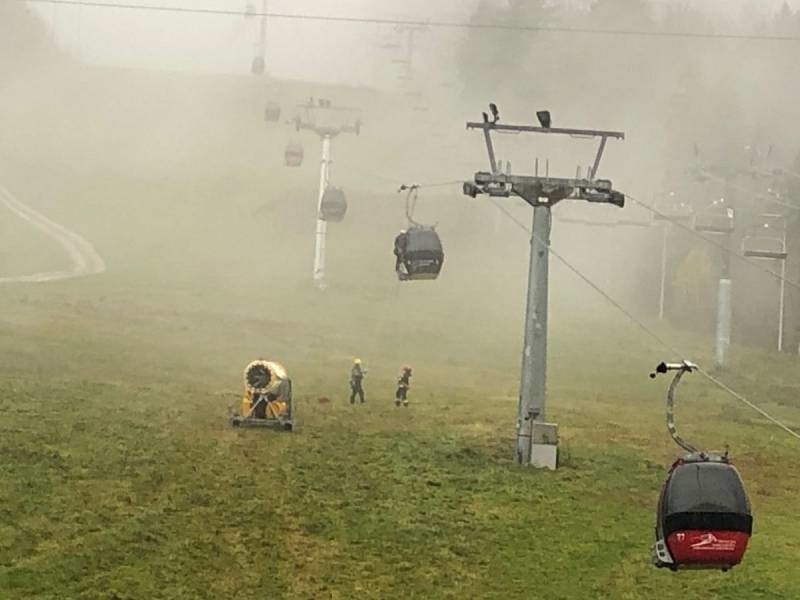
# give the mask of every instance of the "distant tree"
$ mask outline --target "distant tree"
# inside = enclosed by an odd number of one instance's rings
[[[473,92],[490,93],[510,78],[518,77],[528,67],[526,59],[536,38],[535,32],[510,31],[476,28],[468,30],[459,53],[459,72],[465,87]],[[471,24],[482,25],[494,23],[540,25],[545,15],[543,0],[510,0],[500,3],[489,0],[481,0],[470,20]]]
[[[684,4],[667,4],[658,21],[659,29],[663,31],[680,32],[695,32],[699,33],[712,31],[712,25],[706,15],[700,11]],[[679,53],[683,53],[688,50],[684,47],[674,48]]]
[[[786,36],[792,36],[800,34],[800,14],[793,11],[789,6],[788,2],[784,2],[780,10],[773,19],[772,29],[775,35]]]
[[[712,261],[707,248],[692,248],[676,267],[672,280],[672,304],[674,308],[674,314],[681,315],[682,324],[704,329],[708,327],[713,310],[715,294],[712,272]]]
[[[664,155],[671,166],[686,165],[692,161],[691,148],[694,143],[702,144],[704,140],[700,139],[703,121],[706,117],[701,108],[706,101],[708,91],[706,87],[702,66],[690,60],[685,60],[676,75],[674,69],[669,72],[669,77],[665,77],[667,84],[661,89],[667,101],[664,123]]]
[[[0,2],[0,64],[20,61],[29,66],[32,60],[57,57],[57,51],[49,37],[44,22],[31,9],[18,2]]]
[[[591,5],[590,14],[593,21],[602,23],[604,28],[615,29],[636,27],[638,28],[651,26],[653,22],[651,11],[648,5],[642,0],[597,0]]]

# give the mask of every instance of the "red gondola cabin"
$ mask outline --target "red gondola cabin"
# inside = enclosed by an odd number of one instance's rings
[[[744,486],[738,472],[725,456],[711,456],[704,454],[692,454],[675,462],[669,473],[660,497],[653,558],[656,566],[675,570],[685,568],[727,570],[740,563],[745,553],[752,530],[753,518]]]

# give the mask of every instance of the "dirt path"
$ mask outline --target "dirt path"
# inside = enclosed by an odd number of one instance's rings
[[[13,213],[50,237],[60,244],[68,255],[72,263],[72,267],[68,270],[45,272],[9,277],[0,277],[0,284],[31,282],[36,283],[43,283],[97,274],[105,272],[106,268],[105,264],[90,242],[74,232],[52,221],[40,213],[22,203],[16,198],[4,187],[0,184],[0,203]]]

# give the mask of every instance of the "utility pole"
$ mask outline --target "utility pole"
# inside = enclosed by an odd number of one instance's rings
[[[415,73],[416,35],[428,30],[428,25],[397,25],[394,29],[398,35],[405,36],[405,41],[398,43],[383,44],[383,48],[401,51],[404,56],[392,60],[393,63],[402,66],[402,71],[398,78],[406,83],[402,86],[405,94],[409,99],[413,110],[422,111],[427,110],[426,103],[420,101],[423,94],[414,85]]]
[[[266,51],[267,29],[268,0],[262,0],[262,5],[260,17],[259,34],[255,47],[255,55],[251,67],[251,73],[255,75],[263,75],[266,70]]]
[[[665,314],[665,302],[666,288],[667,266],[668,238],[670,225],[665,222],[662,226],[662,239],[661,252],[659,306],[658,317],[659,321],[663,321]]]
[[[349,123],[323,123],[317,120],[322,113],[334,114],[345,114],[359,111],[352,109],[333,106],[329,100],[321,99],[315,100],[311,98],[307,104],[297,106],[303,111],[294,120],[295,128],[298,132],[302,130],[310,130],[317,134],[321,141],[321,155],[319,189],[317,203],[317,215],[313,275],[313,281],[318,288],[323,290],[327,287],[326,278],[327,221],[323,209],[323,201],[330,182],[331,152],[331,145],[332,139],[343,133],[351,133],[360,134],[361,122],[359,118]]]
[[[412,81],[414,77],[414,60],[416,39],[415,41],[416,34],[427,31],[428,27],[424,25],[399,25],[394,28],[398,33],[406,35],[405,53],[405,57],[401,59],[394,59],[393,62],[404,66],[404,73],[399,77],[402,79]]]
[[[726,367],[728,363],[728,357],[731,341],[732,309],[732,284],[730,267],[731,259],[731,244],[732,232],[725,232],[724,237],[724,248],[722,252],[722,267],[718,289],[718,300],[715,357],[716,366],[720,368]]]
[[[695,210],[693,229],[698,232],[720,235],[723,240],[721,244],[717,244],[721,249],[721,265],[718,285],[715,344],[715,367],[720,368],[727,367],[729,350],[731,341],[732,303],[731,259],[732,248],[731,244],[733,234],[735,230],[735,210],[726,204],[726,198],[721,198],[710,205],[700,210]]]
[[[730,228],[726,230],[709,230],[713,233],[724,233],[725,239],[722,261],[722,274],[719,282],[717,324],[715,355],[716,367],[723,367],[727,365],[731,335],[732,291],[730,257],[733,250],[732,241],[734,209],[729,207],[728,216],[731,222]],[[762,214],[760,218],[767,217],[773,220],[783,218],[782,235],[780,239],[780,248],[776,248],[769,244],[766,248],[753,247],[749,249],[743,248],[744,257],[762,259],[776,259],[781,261],[780,284],[778,315],[778,334],[777,348],[779,353],[783,350],[785,287],[785,280],[787,253],[785,215]],[[760,178],[771,178],[782,175],[800,176],[781,169],[769,170],[755,164],[755,160],[751,160],[750,168],[739,169],[720,169],[722,174],[715,174],[711,169],[699,168],[698,173],[702,178],[718,180],[724,184],[726,195],[729,199],[733,197],[732,190],[736,186],[750,195],[749,189],[735,185],[734,180],[737,175],[747,175],[752,180]],[[769,158],[772,150],[771,146],[765,157]],[[772,243],[777,242],[779,238],[772,238]]]
[[[691,225],[692,219],[692,208],[683,201],[676,199],[675,191],[670,191],[666,196],[666,201],[654,215],[654,221],[662,221],[662,237],[661,250],[658,318],[662,322],[665,316],[668,261],[669,250],[668,245],[670,235],[676,222],[685,222]]]
[[[516,464],[555,467],[557,460],[557,425],[545,423],[549,281],[549,248],[553,206],[563,200],[578,200],[624,206],[624,195],[613,189],[611,180],[596,179],[598,169],[608,138],[625,139],[622,132],[574,129],[552,128],[550,113],[542,110],[536,114],[541,126],[500,124],[497,106],[490,104],[491,117],[484,112],[482,122],[467,122],[467,128],[483,131],[491,172],[476,172],[473,181],[464,183],[463,193],[473,198],[482,193],[492,198],[520,197],[533,208],[533,216],[524,342],[514,455]],[[502,172],[498,167],[492,137],[492,132],[549,134],[601,138],[593,166],[588,170],[587,177],[565,178],[538,175],[538,167],[533,175],[517,175]]]
[[[262,0],[262,11],[259,32],[259,39],[257,49],[257,54],[265,63],[266,57],[266,47],[267,25],[268,4],[268,0]]]
[[[723,240],[721,254],[721,267],[718,285],[715,344],[715,367],[724,369],[728,363],[728,358],[731,341],[732,309],[731,246],[732,238],[735,228],[734,220],[735,214],[734,208],[725,205],[726,197],[730,203],[731,196],[731,184],[735,173],[724,167],[716,169],[706,168],[699,164],[693,168],[697,181],[702,182],[714,179],[723,183],[725,197],[711,204],[712,210],[694,211],[694,231],[721,235]],[[699,149],[695,146],[695,158],[699,159]],[[724,175],[716,174],[717,170],[722,171]]]

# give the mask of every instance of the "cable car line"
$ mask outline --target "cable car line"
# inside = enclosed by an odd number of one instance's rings
[[[672,223],[677,227],[731,255],[738,260],[777,279],[795,288],[800,290],[800,283],[787,278],[776,272],[738,253],[724,244],[699,233],[690,226],[680,222],[679,220],[671,219],[666,215],[654,207],[627,194],[626,198],[645,208],[664,220]]]
[[[533,236],[538,242],[547,247],[549,252],[565,266],[612,305],[630,321],[666,349],[678,356],[685,356],[685,354],[670,344],[634,315],[559,253],[549,244],[534,235],[530,228],[520,221],[496,200],[491,199],[492,203],[529,235]],[[800,440],[800,434],[729,386],[701,368],[697,367],[697,372],[739,401],[746,405],[795,438]]]
[[[454,185],[463,185],[463,179],[459,180],[455,180],[443,182],[422,184],[418,184],[418,188],[444,187]]]
[[[731,188],[743,192],[748,195],[752,194],[753,190],[743,185],[731,182],[721,176],[704,170],[703,174],[711,178],[723,183]],[[767,198],[763,196],[758,196],[768,202],[794,210],[800,211],[800,206],[795,205],[788,202],[783,201],[776,197],[771,197]],[[798,177],[798,175],[790,172],[783,172],[786,174],[791,176]]]
[[[417,184],[413,184],[419,189],[429,188],[444,187],[455,185],[463,185],[463,179],[454,180]],[[363,172],[360,176],[372,177],[400,187],[401,191],[407,189],[408,186],[398,180],[370,172]]]
[[[790,203],[780,200],[777,198],[769,198],[769,202],[777,205],[797,211],[800,211],[800,207]]]
[[[566,267],[626,316],[629,320],[639,327],[645,333],[656,341],[665,348],[678,355],[684,355],[671,345],[660,336],[649,328],[640,320],[626,310],[623,306],[607,293],[552,247],[552,245],[541,241],[538,237],[536,239],[548,248],[550,253],[562,263]],[[529,235],[532,235],[532,231],[525,224],[521,222],[504,206],[495,199],[490,199],[493,204]]]
[[[800,440],[800,434],[756,405],[721,381],[703,369],[698,367],[696,371],[702,375],[735,398],[751,408],[792,436]]]
[[[767,36],[759,34],[711,33],[668,31],[656,31],[617,29],[605,29],[570,27],[553,27],[523,24],[503,23],[479,23],[467,21],[458,21],[342,16],[269,12],[246,12],[241,10],[188,7],[169,5],[150,5],[78,0],[17,0],[18,2],[29,3],[145,11],[167,13],[196,14],[218,16],[241,16],[300,21],[310,21],[340,23],[423,27],[446,29],[501,31],[528,33],[553,33],[672,38],[754,41],[787,42],[800,42],[800,36]]]

